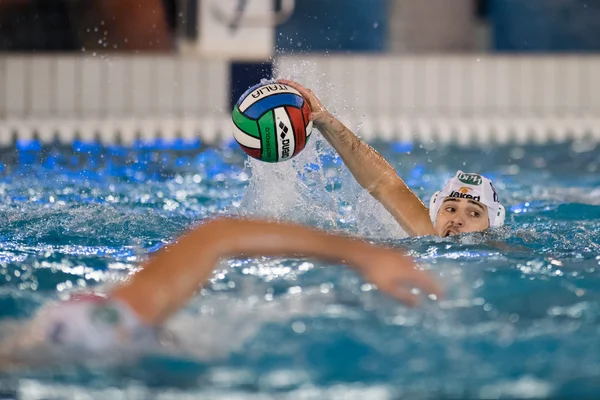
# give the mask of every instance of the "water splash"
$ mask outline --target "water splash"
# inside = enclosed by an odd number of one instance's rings
[[[239,214],[267,217],[278,220],[284,220],[313,225],[326,229],[342,230],[363,236],[376,237],[405,237],[406,234],[391,217],[389,213],[356,182],[335,151],[320,134],[318,129],[314,129],[304,150],[291,161],[276,163],[265,163],[251,158],[245,163],[251,180],[238,210]],[[294,66],[293,71],[284,71],[276,67],[276,78],[283,77],[295,79],[309,87],[318,95],[328,100],[327,105],[333,111],[344,107],[344,100],[339,93],[339,88],[334,88],[327,80],[327,76],[314,73],[314,63],[304,62]]]

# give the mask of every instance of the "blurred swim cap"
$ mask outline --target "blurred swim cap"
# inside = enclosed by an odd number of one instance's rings
[[[438,212],[445,198],[449,197],[471,199],[487,206],[490,227],[498,227],[504,225],[505,215],[505,209],[500,203],[496,192],[491,180],[478,174],[472,173],[465,173],[459,170],[454,177],[449,180],[441,191],[434,193],[430,201],[429,210],[432,223],[435,225]]]

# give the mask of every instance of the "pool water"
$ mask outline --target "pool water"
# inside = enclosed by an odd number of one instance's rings
[[[276,165],[249,161],[232,142],[210,147],[198,142],[142,142],[129,147],[81,143],[42,145],[37,142],[19,142],[12,148],[0,150],[0,315],[0,335],[10,330],[16,320],[30,317],[41,304],[90,287],[106,287],[125,278],[146,257],[201,220],[218,214],[262,216],[305,223],[406,249],[446,287],[447,297],[410,310],[380,294],[349,269],[303,259],[244,259],[222,262],[210,283],[166,326],[176,339],[134,364],[105,364],[68,355],[61,368],[34,369],[1,377],[0,392],[26,399],[57,398],[222,398],[280,399],[511,398],[596,398],[600,392],[600,180],[600,155],[595,144],[583,141],[535,146],[511,145],[470,148],[385,142],[373,142],[424,201],[458,170],[480,172],[493,179],[507,211],[507,227],[494,232],[470,234],[457,238],[408,238],[391,218],[354,180],[325,142],[314,139],[295,160]]]

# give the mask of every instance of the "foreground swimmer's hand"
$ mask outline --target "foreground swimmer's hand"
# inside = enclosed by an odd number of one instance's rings
[[[331,114],[329,112],[316,96],[311,89],[306,88],[300,84],[291,80],[279,79],[278,82],[289,86],[297,90],[305,99],[308,103],[312,111],[309,116],[309,120],[313,121],[315,127],[320,130],[333,129],[337,126],[338,130],[344,129],[342,124],[336,125],[337,119]]]
[[[417,306],[420,302],[420,297],[413,293],[411,289],[418,289],[423,292],[436,296],[436,298],[442,297],[443,293],[441,288],[432,278],[428,273],[418,269],[411,258],[396,250],[384,248],[375,247],[370,251],[366,250],[365,257],[369,258],[364,262],[364,266],[358,269],[365,278],[367,280],[375,284],[379,290],[409,306]]]

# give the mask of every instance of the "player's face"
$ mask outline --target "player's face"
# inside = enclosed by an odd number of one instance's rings
[[[446,198],[442,204],[436,218],[435,230],[437,235],[444,237],[463,233],[481,231],[489,228],[489,223],[487,206],[473,200],[460,198]]]

